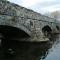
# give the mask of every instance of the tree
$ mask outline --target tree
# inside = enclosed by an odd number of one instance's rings
[[[46,16],[57,19],[58,20],[60,20],[60,11],[56,11],[52,12],[50,13],[51,12],[47,13],[45,13],[45,17]]]
[[[59,15],[60,17],[60,12],[59,11],[55,11],[51,13],[50,16],[56,19],[58,19]]]

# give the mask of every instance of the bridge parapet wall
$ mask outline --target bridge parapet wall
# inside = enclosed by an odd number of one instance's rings
[[[42,15],[39,13],[34,12],[33,10],[27,9],[23,7],[16,5],[18,4],[9,3],[11,2],[1,1],[0,4],[0,14],[4,15],[15,16],[24,17],[29,19],[38,20],[47,21],[51,22],[55,22],[56,21],[52,18],[50,18],[46,16]]]

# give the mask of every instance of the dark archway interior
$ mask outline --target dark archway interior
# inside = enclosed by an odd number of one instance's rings
[[[51,38],[51,34],[52,30],[49,26],[44,26],[42,29],[42,31],[46,37]]]
[[[2,33],[2,35],[6,38],[10,39],[13,38],[17,38],[15,39],[20,38],[25,38],[30,36],[27,34],[27,33],[20,29],[15,27],[7,26],[0,25],[0,33]]]
[[[47,31],[49,34],[52,30],[49,26],[45,26],[42,28],[42,32],[43,32]]]
[[[59,30],[59,26],[56,25],[57,30]]]

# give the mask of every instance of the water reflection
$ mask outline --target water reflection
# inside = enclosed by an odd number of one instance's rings
[[[21,42],[13,41],[9,41],[6,47],[5,45],[5,48],[1,48],[0,51],[0,60],[6,60],[4,59],[9,60],[38,60],[42,58],[45,58],[46,57],[48,53],[48,49],[51,47],[49,43],[47,42],[43,43],[39,42],[40,43],[33,42],[35,43],[29,42]],[[12,55],[8,54],[8,49],[10,49],[11,50],[12,48],[15,53],[15,55]]]
[[[0,60],[55,60],[55,59],[51,59],[53,57],[53,53],[52,52],[55,51],[54,53],[59,53],[60,50],[60,44],[59,44],[60,43],[59,41],[59,36],[57,36],[56,38],[54,38],[54,40],[51,39],[51,41],[48,41],[48,42],[18,42],[18,41],[14,41],[14,40],[7,40],[7,44],[5,43],[4,46],[2,48],[0,48]],[[58,54],[57,55],[58,56]],[[57,50],[58,49],[58,50]],[[58,51],[58,52],[57,52]],[[52,57],[51,57],[52,56]],[[59,57],[58,57],[59,58]]]

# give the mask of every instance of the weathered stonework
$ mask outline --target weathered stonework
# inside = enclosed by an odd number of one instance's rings
[[[43,31],[42,33],[42,28],[46,27],[44,26],[49,26],[52,30],[53,34],[54,33],[60,32],[60,26],[60,22],[59,22],[56,20],[52,18],[50,18],[46,16],[45,16],[33,11],[20,6],[13,3],[7,2],[9,1],[1,0],[0,3],[0,25],[5,25],[15,27],[22,30],[31,37],[25,40],[28,41],[26,40],[33,41],[44,41],[45,40],[46,42],[47,39],[44,35]],[[58,26],[59,28],[59,30],[57,30],[56,26]],[[19,40],[19,39],[18,38],[18,40]],[[23,38],[23,40],[24,40],[24,39]]]

